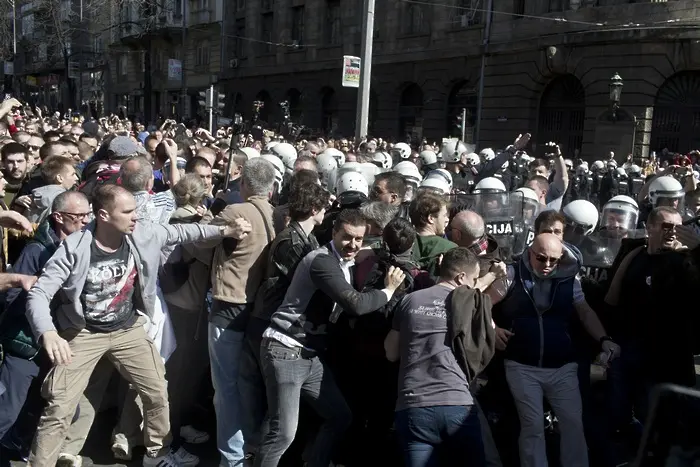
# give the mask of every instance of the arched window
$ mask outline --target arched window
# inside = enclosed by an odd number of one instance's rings
[[[403,22],[402,22],[404,34],[420,34],[424,32],[424,17],[422,5],[416,4],[405,4],[404,15]]]
[[[419,139],[422,135],[423,92],[417,84],[412,83],[405,87],[401,94],[399,112],[399,139],[403,141],[410,137],[412,140]]]
[[[665,148],[673,152],[686,152],[700,147],[700,72],[689,71],[679,73],[667,79],[657,92],[652,121],[652,134],[650,150],[659,152]]]
[[[576,150],[582,147],[585,113],[585,91],[579,79],[573,75],[568,74],[556,78],[547,86],[542,96],[540,104],[539,121],[537,137],[537,142],[541,146],[550,141],[559,143],[565,157],[573,157]]]

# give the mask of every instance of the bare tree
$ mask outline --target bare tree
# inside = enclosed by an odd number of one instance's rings
[[[159,6],[164,0],[33,0],[33,19],[35,35],[40,39],[25,37],[28,47],[43,48],[46,60],[51,67],[59,67],[65,70],[69,92],[73,99],[77,98],[75,74],[80,72],[82,64],[95,58],[94,46],[96,38],[112,28],[128,23],[137,26],[136,30],[143,34],[152,29]],[[136,17],[122,20],[122,11],[133,9],[137,12]],[[119,20],[115,25],[114,17],[116,12]],[[0,26],[0,41],[2,37],[2,30]],[[13,0],[0,0],[4,3]]]

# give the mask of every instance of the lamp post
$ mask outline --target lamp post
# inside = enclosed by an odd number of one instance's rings
[[[611,103],[611,107],[613,120],[617,120],[617,110],[619,109],[620,105],[622,90],[624,85],[622,79],[618,73],[615,73],[610,80],[609,89],[609,98]]]

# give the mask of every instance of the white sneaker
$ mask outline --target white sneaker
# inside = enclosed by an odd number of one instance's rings
[[[128,461],[132,460],[132,448],[125,439],[118,437],[113,441],[111,449],[116,460],[121,460]]]
[[[166,455],[157,457],[149,457],[144,454],[143,461],[143,467],[181,467],[183,466],[172,451]]]
[[[184,442],[191,444],[200,444],[208,442],[211,436],[206,432],[195,429],[192,425],[181,426],[180,432],[180,436]]]
[[[57,461],[57,467],[82,467],[82,457],[78,455],[73,455],[65,453],[61,453]]]
[[[185,467],[193,467],[198,465],[200,461],[199,457],[186,451],[182,446],[173,455],[178,461],[180,466]]]

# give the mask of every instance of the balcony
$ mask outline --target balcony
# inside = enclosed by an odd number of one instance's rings
[[[204,9],[206,10],[191,11],[189,18],[189,24],[192,25],[203,24],[207,24],[215,22],[214,13],[212,10]]]

